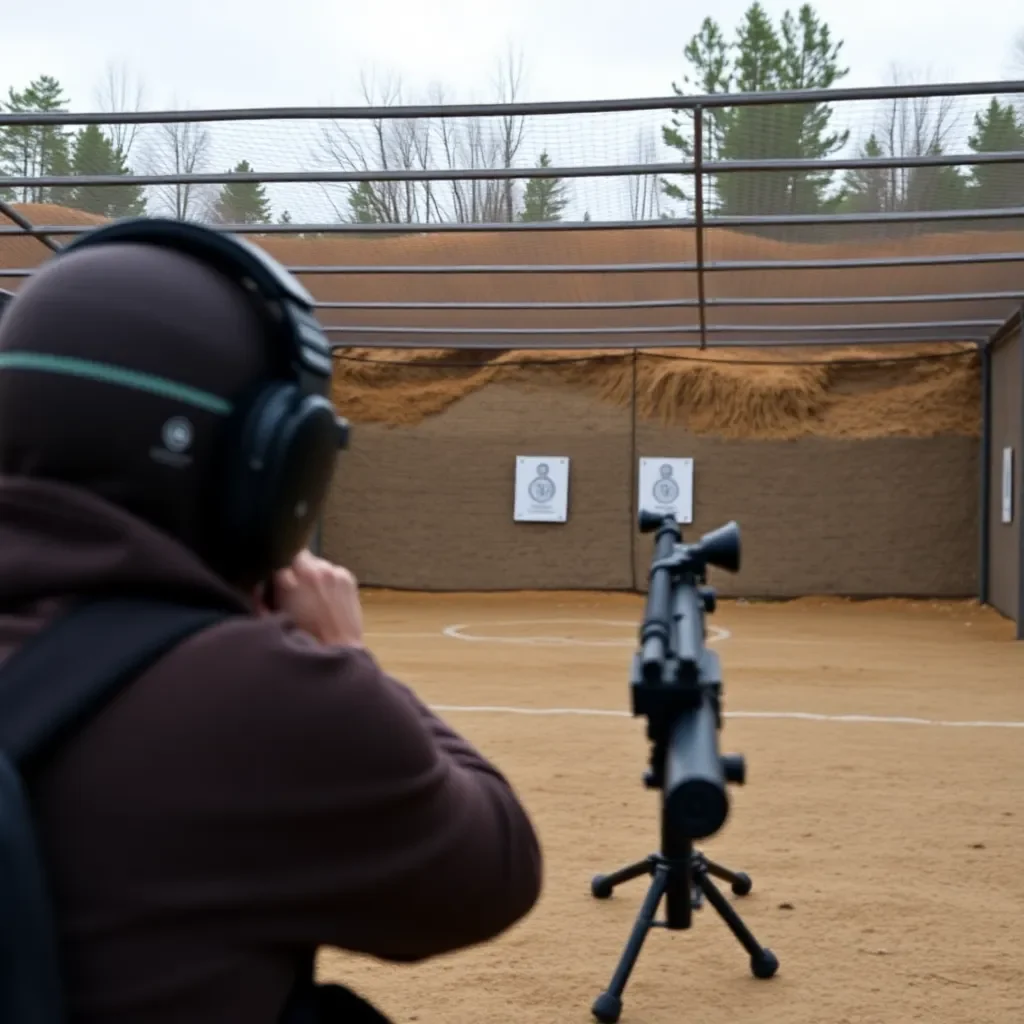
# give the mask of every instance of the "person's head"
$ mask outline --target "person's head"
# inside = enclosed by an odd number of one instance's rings
[[[233,583],[250,586],[288,562],[305,543],[327,491],[338,448],[345,444],[345,431],[326,398],[331,364],[328,342],[312,314],[312,297],[281,267],[255,247],[204,227],[157,219],[122,221],[86,234],[56,255],[28,281],[0,316],[0,474],[57,481],[90,491],[177,538]]]

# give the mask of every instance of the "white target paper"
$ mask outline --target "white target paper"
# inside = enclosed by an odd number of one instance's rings
[[[548,456],[519,456],[516,460],[514,520],[522,522],[567,522],[569,470],[570,461],[568,457]]]
[[[638,510],[645,510],[664,515],[673,515],[680,524],[691,524],[693,519],[693,460],[688,458],[640,458],[639,463],[639,481]]]
[[[1013,523],[1013,448],[1005,447],[1002,454],[1002,515],[1001,520],[1003,524]]]

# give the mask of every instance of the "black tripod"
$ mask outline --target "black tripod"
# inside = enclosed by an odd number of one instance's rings
[[[622,1011],[622,995],[650,928],[660,925],[672,930],[686,930],[692,925],[692,912],[701,908],[705,896],[750,956],[751,971],[756,978],[769,979],[775,974],[779,965],[778,959],[769,949],[762,947],[712,880],[712,876],[729,883],[735,896],[745,896],[751,891],[752,881],[746,874],[733,872],[709,860],[691,847],[688,856],[673,859],[657,854],[607,875],[597,875],[591,882],[592,895],[599,899],[608,899],[616,886],[646,874],[652,875],[653,879],[608,989],[599,995],[592,1007],[592,1014],[602,1024],[616,1024]],[[666,901],[666,920],[657,923],[654,918],[663,897]]]

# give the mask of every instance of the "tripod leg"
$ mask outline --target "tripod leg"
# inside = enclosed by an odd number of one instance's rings
[[[654,875],[657,861],[653,855],[643,860],[606,875],[598,875],[593,878],[591,884],[592,895],[599,899],[606,899],[610,897],[614,888],[623,883],[647,874]]]
[[[730,884],[733,892],[736,896],[745,896],[752,890],[752,882],[748,874],[735,872],[704,858],[703,865],[708,874]]]
[[[780,966],[778,960],[770,950],[761,946],[737,913],[710,879],[704,870],[695,873],[695,881],[715,909],[750,956],[751,970],[755,977],[762,979],[772,978]]]
[[[602,1024],[616,1024],[621,1014],[623,992],[649,930],[653,924],[656,912],[668,884],[669,867],[659,863],[655,871],[653,880],[639,912],[627,943],[607,990],[600,994],[592,1006],[592,1015]]]

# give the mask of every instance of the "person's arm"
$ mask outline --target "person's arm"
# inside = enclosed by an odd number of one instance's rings
[[[382,672],[370,654],[358,649],[325,648],[265,623],[247,649],[265,683],[250,685],[252,734],[274,744],[248,784],[267,798],[260,830],[244,827],[236,834],[248,836],[242,870],[254,890],[243,920],[249,937],[258,941],[331,945],[395,961],[419,960],[492,939],[526,915],[540,896],[543,864],[538,840],[528,815],[500,771],[405,688]]]

